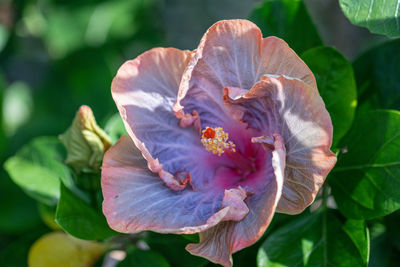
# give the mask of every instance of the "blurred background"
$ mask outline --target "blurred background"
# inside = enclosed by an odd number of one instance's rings
[[[222,19],[239,18],[247,18],[253,9],[261,1],[251,0],[89,0],[0,0],[0,102],[2,114],[0,118],[0,163],[35,136],[60,134],[69,126],[79,106],[85,104],[91,106],[100,126],[117,111],[110,94],[110,84],[119,67],[125,60],[132,59],[141,53],[153,47],[161,46],[166,47],[170,46],[190,50],[195,49],[203,33],[215,22]],[[24,266],[26,262],[26,254],[33,241],[47,231],[40,218],[36,202],[27,197],[10,179],[1,167],[0,172],[0,265],[4,266],[7,258],[7,266]],[[367,48],[383,41],[384,37],[370,34],[367,30],[352,25],[343,15],[336,0],[305,0],[306,7],[325,45],[334,46],[350,60],[354,59]]]

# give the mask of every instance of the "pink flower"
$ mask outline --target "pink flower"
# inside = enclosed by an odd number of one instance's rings
[[[189,252],[225,266],[232,266],[231,254],[254,243],[263,235],[275,212],[298,214],[312,203],[325,178],[336,162],[336,157],[330,150],[332,139],[332,126],[330,117],[318,92],[314,76],[305,64],[283,40],[275,37],[263,38],[257,25],[245,20],[228,20],[216,23],[205,33],[197,49],[192,52],[169,48],[155,48],[124,64],[119,70],[112,84],[112,94],[130,136],[123,136],[105,155],[102,169],[103,211],[111,228],[122,233],[134,233],[147,230],[163,233],[200,233],[200,243],[186,246]]]

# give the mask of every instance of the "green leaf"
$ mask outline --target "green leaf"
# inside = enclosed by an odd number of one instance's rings
[[[113,143],[114,143],[119,140],[119,138],[123,135],[128,134],[126,130],[122,119],[119,113],[115,114],[114,114],[107,122],[104,128],[104,130],[110,137]]]
[[[150,232],[148,232],[146,238],[146,243],[150,246],[151,250],[155,251],[159,253],[167,259],[171,266],[178,267],[185,267],[189,266],[194,267],[202,267],[207,265],[208,261],[203,258],[192,255],[185,250],[186,245],[192,242],[179,235],[167,234],[161,234]]]
[[[387,109],[395,109],[400,110],[400,52],[400,39],[387,42],[369,50],[358,58],[353,64],[358,86],[359,104],[363,110],[372,108]]]
[[[341,212],[348,218],[361,219],[370,219],[386,215],[400,208],[400,112],[385,110],[366,112],[358,115],[348,135],[343,138],[340,144],[347,152],[339,155],[337,164],[328,180],[332,188],[332,193]]]
[[[301,57],[313,72],[316,78],[319,91],[325,103],[326,107],[330,114],[333,125],[333,148],[337,144],[340,139],[345,135],[350,128],[353,121],[355,110],[357,103],[357,90],[352,65],[342,54],[335,49],[330,47],[318,47],[306,51]]]
[[[170,266],[163,256],[153,251],[146,251],[135,249],[133,251],[129,252],[124,260],[120,262],[117,266],[120,267],[129,267],[133,266],[148,267],[170,267]]]
[[[365,223],[360,220],[358,226],[354,220],[351,227],[346,227],[347,223],[343,221],[338,212],[331,210],[324,210],[301,217],[285,225],[277,230],[267,237],[264,243],[259,250],[257,258],[258,267],[287,266],[366,266],[365,259],[361,257],[359,249],[362,248],[362,255],[368,255],[367,251],[363,251],[369,246],[366,243],[369,238],[368,233],[365,228]],[[347,231],[351,231],[355,229],[356,233],[349,235]],[[359,235],[362,231],[364,235]],[[352,240],[356,238],[356,243]]]
[[[369,232],[367,227],[366,226],[365,221],[361,220],[348,219],[345,223],[343,227],[343,229],[347,234],[353,242],[357,248],[360,254],[365,265],[367,265],[368,264],[370,248],[369,244],[370,244]]]
[[[400,36],[400,21],[399,14],[400,8],[400,1],[372,0],[340,0],[340,5],[343,12],[353,24],[368,28],[373,33],[383,34],[392,37]]]
[[[5,162],[4,167],[14,182],[18,185],[29,195],[39,201],[50,205],[55,204],[60,194],[59,189],[60,183],[60,179],[67,185],[71,185],[72,181],[71,175],[69,169],[62,163],[65,156],[65,152],[63,146],[56,137],[38,137],[25,146],[14,156],[10,158]]]
[[[56,221],[64,231],[75,237],[86,240],[100,240],[108,238],[117,234],[116,232],[110,229],[103,214],[99,211],[95,210],[83,200],[76,195],[61,183],[61,193],[56,212]]]
[[[276,36],[284,39],[298,54],[312,47],[322,45],[321,39],[310,17],[304,4],[301,0],[268,0],[259,4],[252,12],[249,17],[249,19],[259,26],[264,36]]]

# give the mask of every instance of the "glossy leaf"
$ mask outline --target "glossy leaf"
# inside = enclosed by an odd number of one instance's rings
[[[400,1],[372,0],[340,0],[339,2],[342,10],[352,23],[358,26],[366,27],[373,33],[384,34],[390,37],[400,36],[400,20],[399,16],[400,6]]]
[[[327,109],[331,117],[334,131],[333,132],[333,148],[337,143],[347,132],[350,128],[353,121],[355,110],[357,103],[357,90],[352,65],[342,54],[335,49],[330,47],[319,47],[308,50],[302,54],[302,58],[313,72],[316,78],[319,92],[325,103]]]
[[[365,265],[367,265],[368,264],[370,248],[370,241],[368,228],[366,226],[365,221],[361,220],[348,219],[345,223],[342,228],[347,234],[353,242],[357,248],[362,258]]]
[[[289,45],[293,49],[298,53],[303,52],[308,49],[322,44],[321,39],[308,13],[303,1],[299,0],[268,0],[259,4],[252,12],[249,17],[249,20],[253,21],[261,30],[264,36],[276,36],[285,40]]]
[[[365,223],[360,220],[358,226],[354,220],[352,226],[346,228],[347,224],[335,210],[326,210],[313,213],[307,216],[303,216],[283,226],[267,237],[264,243],[259,250],[257,258],[258,267],[281,266],[366,266],[366,261],[365,257],[366,253],[368,234],[365,227]],[[356,233],[351,232],[356,228]],[[365,235],[359,235],[362,231]],[[362,249],[361,254],[358,248]]]
[[[56,202],[60,194],[59,189],[61,179],[66,185],[71,185],[71,175],[69,170],[63,163],[65,152],[63,147],[57,137],[38,137],[22,148],[17,154],[6,161],[4,167],[14,182],[19,186],[29,195],[37,200],[51,205]]]
[[[149,267],[170,267],[170,266],[163,256],[153,251],[146,251],[135,249],[133,251],[129,252],[124,260],[119,263],[118,263],[117,267],[128,267],[132,266]]]
[[[384,109],[395,109],[400,110],[400,52],[400,39],[387,42],[367,51],[356,60],[353,65],[358,86],[359,104],[361,109],[379,108]]]
[[[110,229],[103,214],[101,212],[94,209],[83,200],[62,184],[61,185],[61,193],[56,212],[56,221],[64,231],[75,237],[86,240],[101,240],[116,235],[117,233]]]
[[[355,120],[355,122],[348,135],[341,141],[340,145],[345,153],[340,154],[338,158],[338,162],[331,176],[328,181],[332,188],[332,193],[341,212],[349,218],[362,219],[370,219],[386,215],[400,208],[400,112],[394,111],[383,110],[379,111],[372,111],[360,114]]]

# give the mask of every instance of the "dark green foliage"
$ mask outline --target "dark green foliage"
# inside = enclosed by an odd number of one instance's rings
[[[191,241],[179,235],[168,235],[149,232],[145,240],[152,250],[156,251],[165,257],[171,265],[175,267],[186,267],[184,266],[201,267],[207,265],[207,261],[205,259],[194,256],[188,253],[185,249],[186,245],[196,240]]]
[[[368,261],[369,238],[367,229],[363,221],[346,221],[335,211],[325,209],[307,216],[303,216],[283,226],[268,236],[258,253],[257,261],[259,267],[277,266],[366,266]]]
[[[359,101],[360,109],[395,109],[400,110],[400,39],[396,39],[382,44],[366,52],[357,59],[353,64],[358,87]]]
[[[60,190],[61,194],[56,211],[56,222],[60,225],[63,230],[72,235],[81,239],[90,240],[100,240],[108,238],[117,234],[117,233],[110,229],[103,214],[97,210],[96,210],[62,184]]]
[[[310,18],[304,3],[300,0],[268,0],[259,4],[253,11],[248,18],[259,26],[262,32],[264,37],[271,36],[276,36],[285,40],[289,45],[293,49],[298,53],[302,53],[306,50],[316,46],[323,45],[317,30]]]
[[[148,267],[170,267],[171,265],[159,254],[155,252],[151,251],[144,251],[136,249],[131,250],[133,251],[128,252],[127,257],[116,266],[121,267],[129,267],[133,266]]]

